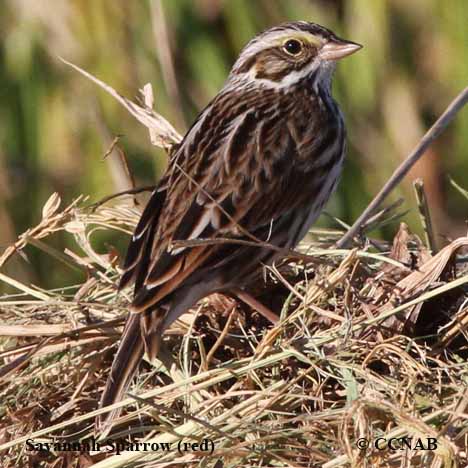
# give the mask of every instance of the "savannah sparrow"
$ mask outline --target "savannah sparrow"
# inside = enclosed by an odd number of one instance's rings
[[[331,94],[331,81],[336,61],[360,49],[361,45],[341,39],[324,27],[309,22],[293,22],[274,27],[258,35],[248,43],[235,63],[222,90],[200,114],[171,158],[168,169],[148,202],[129,245],[120,287],[134,283],[134,298],[120,344],[100,404],[106,406],[121,399],[145,351],[151,360],[156,356],[164,330],[198,300],[214,292],[239,293],[263,264],[270,264],[279,254],[270,248],[238,243],[208,243],[189,246],[173,245],[176,240],[227,238],[238,240],[258,239],[282,248],[292,248],[304,237],[334,190],[340,174],[345,150],[345,128],[341,113]],[[106,418],[109,422],[115,415],[114,411]]]

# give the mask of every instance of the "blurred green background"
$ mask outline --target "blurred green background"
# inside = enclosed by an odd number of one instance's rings
[[[452,99],[468,83],[468,4],[466,0],[155,0],[128,1],[124,0],[3,0],[0,23],[0,243],[3,251],[18,235],[40,220],[42,207],[53,191],[58,191],[66,204],[80,193],[91,195],[91,201],[129,187],[118,154],[102,159],[115,135],[122,135],[118,146],[125,152],[138,186],[155,182],[165,167],[165,154],[151,146],[146,130],[108,95],[58,60],[59,55],[96,75],[132,100],[145,83],[152,82],[156,96],[156,107],[182,134],[196,115],[219,90],[240,49],[253,35],[265,28],[287,20],[309,20],[325,25],[344,37],[365,45],[363,50],[340,64],[333,90],[345,113],[349,132],[349,155],[341,186],[326,210],[350,224]],[[468,110],[464,110],[418,165],[394,196],[405,196],[406,219],[413,231],[421,232],[410,181],[423,176],[439,241],[466,232],[466,202],[448,183],[449,174],[466,187],[468,170]],[[46,287],[60,287],[79,279],[58,263],[28,247],[27,257],[15,256],[2,271],[20,280]],[[52,241],[63,249],[68,241],[59,234]],[[397,227],[396,223],[381,234],[389,238]],[[324,217],[321,225],[334,225],[329,218]]]

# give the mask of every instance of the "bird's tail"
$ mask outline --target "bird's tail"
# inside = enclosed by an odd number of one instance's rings
[[[160,315],[151,310],[147,310],[141,313],[131,313],[126,323],[119,347],[114,359],[107,382],[100,401],[100,408],[116,403],[122,399],[131,381],[137,370],[145,351],[147,351],[151,360],[156,357],[161,339],[160,326],[161,324]],[[98,433],[106,433],[110,430],[112,421],[117,417],[120,412],[120,408],[96,417],[95,427]]]
[[[121,400],[133,377],[143,356],[144,350],[143,341],[141,335],[141,327],[140,322],[141,318],[139,314],[131,314],[128,319],[123,333],[119,347],[114,359],[100,402],[100,408],[110,405]],[[109,427],[112,420],[118,416],[120,409],[113,409],[109,413],[98,416],[96,420],[96,428],[98,432],[106,432]]]

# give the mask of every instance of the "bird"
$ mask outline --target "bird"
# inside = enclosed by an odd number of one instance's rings
[[[346,144],[346,130],[342,114],[331,92],[333,74],[337,61],[361,49],[361,45],[339,37],[329,29],[312,22],[296,21],[281,24],[258,34],[243,49],[234,64],[223,87],[198,116],[181,141],[171,152],[167,169],[149,198],[129,244],[119,285],[120,289],[133,284],[134,295],[121,339],[100,402],[102,408],[121,400],[137,370],[145,352],[151,361],[157,356],[164,332],[176,319],[203,298],[214,293],[230,294],[252,305],[274,322],[275,316],[244,291],[263,265],[272,264],[281,254],[281,249],[293,249],[307,233],[336,187],[342,169]],[[119,409],[97,417],[96,425],[102,431],[118,415]],[[198,238],[213,242],[195,243]],[[227,242],[214,242],[223,238]]]

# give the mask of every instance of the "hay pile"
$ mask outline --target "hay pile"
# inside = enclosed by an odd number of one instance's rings
[[[124,408],[111,433],[103,439],[95,439],[93,422],[102,391],[131,298],[131,290],[117,292],[120,256],[112,248],[105,253],[95,251],[93,237],[100,231],[130,234],[141,212],[128,194],[92,207],[81,197],[65,208],[55,193],[44,207],[42,222],[19,237],[17,243],[2,254],[0,267],[28,244],[87,274],[84,283],[65,290],[47,291],[21,283],[1,273],[0,278],[22,293],[1,298],[1,402],[0,445],[3,466],[85,467],[172,466],[256,467],[260,466],[331,467],[346,466],[467,466],[468,423],[466,412],[468,400],[467,330],[468,326],[468,275],[466,251],[468,237],[457,238],[438,253],[433,253],[402,223],[392,243],[366,238],[357,239],[353,249],[333,249],[332,245],[341,232],[316,232],[301,245],[299,251],[265,273],[265,279],[252,286],[257,297],[282,316],[281,322],[274,328],[255,312],[220,294],[206,299],[170,327],[158,362],[145,362],[126,399],[117,405]],[[60,230],[72,237],[77,248],[61,252],[47,244],[48,237]],[[159,129],[151,136],[167,147],[178,137],[164,120],[158,120]],[[392,210],[384,210],[375,216],[368,229],[398,219]],[[142,119],[154,119],[154,113],[124,101]],[[30,450],[42,444],[51,444],[48,451]],[[117,442],[130,450],[116,454]],[[385,446],[389,439],[393,440],[393,451]],[[415,450],[401,443],[402,438]]]

